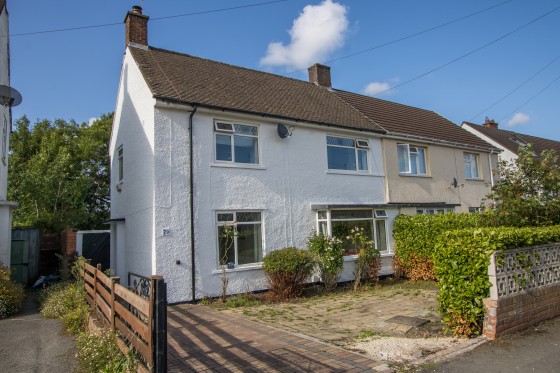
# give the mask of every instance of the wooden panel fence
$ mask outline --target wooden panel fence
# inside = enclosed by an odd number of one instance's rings
[[[110,277],[104,274],[100,264],[96,267],[84,262],[81,272],[86,293],[86,298],[92,309],[96,312],[109,324],[112,331],[117,333],[117,343],[122,352],[126,354],[130,351],[134,351],[139,358],[137,372],[150,372],[159,373],[167,371],[167,342],[166,331],[167,327],[166,300],[166,284],[161,276],[151,276],[149,299],[136,294],[120,284],[120,277]]]

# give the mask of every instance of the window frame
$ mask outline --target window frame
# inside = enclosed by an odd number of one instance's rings
[[[117,149],[117,163],[118,179],[118,183],[122,183],[124,179],[124,148],[122,143]]]
[[[327,170],[337,172],[345,172],[368,173],[370,172],[370,152],[371,146],[368,139],[362,138],[347,137],[333,134],[326,134],[327,158]],[[329,147],[337,148],[350,149],[354,149],[355,169],[331,168],[329,160]],[[340,139],[349,140],[353,141],[353,146],[347,146],[341,145],[329,144],[329,138],[333,138]],[[365,154],[366,169],[360,169],[360,152],[366,153]]]
[[[424,146],[412,145],[408,143],[397,143],[397,163],[400,175],[421,176],[428,176],[429,167],[428,166],[428,159],[427,155],[428,151],[428,148]],[[424,162],[423,163],[425,169],[424,172],[419,172],[421,164],[420,159],[420,153],[417,149],[423,149],[422,153]],[[404,155],[406,159],[403,159],[405,166],[405,170],[401,170],[401,149],[405,149]],[[416,156],[415,164],[417,172],[413,174],[412,170],[413,154]]]
[[[434,207],[432,208],[417,208],[416,210],[416,214],[423,214],[432,215],[442,213],[450,213],[455,212],[455,208],[453,207]]]
[[[214,144],[214,162],[221,164],[246,165],[253,165],[257,166],[261,164],[260,147],[259,135],[260,131],[260,125],[258,124],[243,122],[244,123],[215,119],[214,122],[213,138]],[[235,148],[235,136],[246,138],[256,139],[255,158],[256,162],[242,162],[236,161]],[[231,160],[218,159],[218,149],[217,136],[229,136],[229,144],[231,155]],[[235,125],[251,127],[257,128],[256,129],[257,134],[255,135],[236,133],[235,130]],[[231,126],[231,129],[219,128],[220,125],[227,125]]]
[[[221,226],[229,225],[233,225],[237,231],[238,225],[253,225],[258,224],[260,227],[260,255],[261,261],[243,264],[239,264],[239,260],[238,249],[239,245],[238,240],[238,235],[234,236],[233,248],[234,262],[234,267],[230,268],[227,263],[223,265],[228,269],[248,267],[262,264],[262,258],[264,258],[264,241],[263,226],[264,228],[263,214],[263,210],[220,210],[215,212],[216,251],[217,255],[216,265],[218,269],[222,269],[222,264],[220,264],[220,235],[219,230]],[[260,221],[253,221],[241,222],[237,220],[237,213],[258,213],[260,216]],[[219,221],[219,214],[232,214],[233,220],[231,221]]]
[[[475,153],[464,152],[463,154],[464,168],[464,176],[466,180],[480,180],[481,178],[480,165],[479,158],[480,160],[479,154]],[[467,159],[466,160],[467,155],[470,159],[468,161],[470,166],[469,169],[471,174],[469,177],[466,173]],[[472,172],[474,170],[476,170],[476,176],[472,176]],[[473,158],[474,160],[474,169],[473,168]]]
[[[325,209],[317,210],[315,214],[316,216],[316,232],[332,236],[332,221],[371,221],[373,230],[372,234],[376,250],[379,246],[379,241],[377,235],[377,231],[376,227],[377,221],[384,221],[385,229],[385,244],[386,250],[380,251],[380,254],[389,254],[393,251],[391,251],[389,235],[389,223],[388,225],[389,218],[386,210],[380,209],[368,209],[360,208],[356,209],[348,208],[335,208],[331,209]],[[371,212],[371,218],[366,218],[332,219],[332,211],[367,211]],[[356,258],[357,254],[350,254],[348,255],[344,254],[345,257],[352,258]],[[326,233],[321,228],[322,226],[326,227]],[[345,237],[337,237],[344,241]],[[385,216],[382,216],[384,211]]]

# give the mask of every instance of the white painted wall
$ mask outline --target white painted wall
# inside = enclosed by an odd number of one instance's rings
[[[463,123],[461,126],[464,129],[468,131],[497,148],[503,151],[498,155],[498,159],[507,161],[509,163],[517,159],[519,157],[515,153],[505,148],[500,144],[494,140],[482,133],[478,131],[473,127]],[[494,162],[494,168],[496,165]]]
[[[124,56],[110,146],[111,168],[111,219],[125,218],[124,222],[112,223],[111,232],[113,237],[111,244],[111,265],[121,279],[121,283],[126,284],[128,271],[148,275],[155,274],[153,224],[154,206],[154,100],[135,62],[127,52]],[[118,175],[118,162],[116,149],[123,144],[124,154],[124,177],[121,187],[121,191],[117,191]]]

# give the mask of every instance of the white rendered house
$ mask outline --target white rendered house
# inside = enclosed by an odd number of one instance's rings
[[[331,88],[329,67],[318,65],[309,68],[310,83],[147,46],[147,18],[138,6],[126,15],[126,44],[111,140],[111,266],[124,283],[154,274],[163,275],[168,285],[168,302],[188,301],[219,294],[221,286],[220,258],[223,248],[221,233],[225,224],[235,224],[238,232],[226,261],[230,294],[266,289],[265,277],[261,268],[262,259],[270,251],[290,246],[303,248],[312,230],[344,237],[353,226],[363,227],[374,241],[383,258],[381,274],[390,274],[393,253],[392,226],[395,216],[405,209],[453,210],[468,207],[449,190],[450,197],[435,196],[416,203],[412,199],[401,203],[390,198],[383,144],[389,132],[349,103]],[[416,170],[417,163],[429,168],[429,158],[422,162],[414,151],[426,156],[434,141],[417,136],[412,143],[425,145],[407,147],[409,169]],[[490,146],[462,130],[474,144],[449,147],[453,150],[466,148],[489,154]],[[348,252],[341,281],[352,280],[356,256]],[[411,171],[403,170],[403,177],[431,179],[430,174],[410,175]],[[415,114],[426,116],[427,111],[408,107]]]

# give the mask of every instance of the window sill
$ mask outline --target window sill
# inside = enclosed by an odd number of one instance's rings
[[[338,170],[328,170],[324,173],[329,174],[348,175],[359,176],[380,177],[384,177],[384,175],[382,174],[375,174],[367,172],[354,171]]]
[[[465,178],[465,181],[473,181],[477,182],[484,181],[484,179],[480,178]]]
[[[229,168],[249,169],[260,170],[266,170],[266,168],[260,165],[245,164],[233,163],[212,163],[211,162],[210,167]]]
[[[348,255],[343,257],[345,263],[346,262],[356,261],[358,257],[358,255]],[[387,252],[381,252],[380,254],[381,258],[388,257],[393,257],[394,255],[394,253],[385,251]]]
[[[406,177],[411,177],[428,178],[433,178],[429,175],[413,174],[399,173],[399,176]]]
[[[257,263],[255,264],[247,265],[236,267],[232,269],[226,269],[225,271],[226,273],[239,272],[249,271],[262,269],[262,263]],[[216,269],[212,271],[212,274],[215,275],[222,274],[222,270],[220,269]]]

